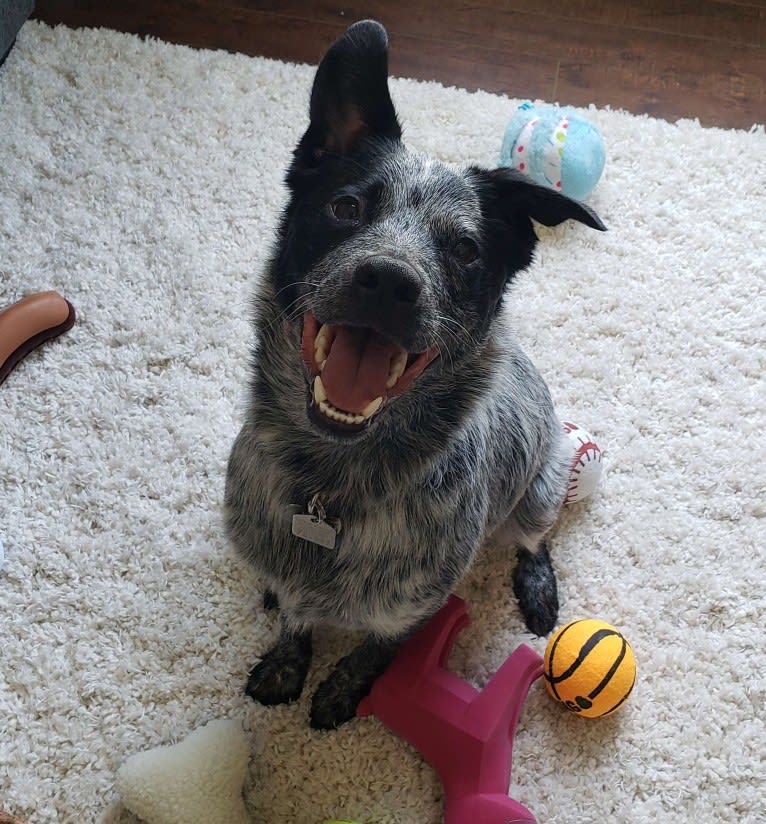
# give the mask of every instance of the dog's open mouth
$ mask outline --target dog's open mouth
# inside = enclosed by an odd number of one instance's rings
[[[304,317],[301,352],[311,378],[310,395],[311,399],[310,408],[316,421],[336,431],[349,434],[363,430],[384,406],[387,400],[406,391],[439,353],[436,346],[419,353],[410,353],[372,329],[324,324],[320,326],[313,314],[307,313]]]

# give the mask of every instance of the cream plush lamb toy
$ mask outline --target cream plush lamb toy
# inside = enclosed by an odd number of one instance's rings
[[[178,744],[160,747],[131,756],[118,771],[117,786],[125,807],[149,824],[252,824],[241,795],[250,754],[248,740],[236,721],[216,720],[194,731]]]

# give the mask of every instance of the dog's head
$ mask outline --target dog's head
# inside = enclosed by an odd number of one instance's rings
[[[509,280],[531,262],[536,239],[531,218],[551,227],[571,218],[601,230],[605,227],[591,210],[508,169],[452,168],[405,149],[401,141],[401,129],[388,91],[387,38],[384,28],[371,20],[355,24],[333,44],[318,68],[311,95],[310,125],[296,149],[287,180],[291,195],[282,223],[273,286],[281,308],[300,328],[301,352],[306,374],[309,416],[318,430],[332,439],[362,435],[395,413],[398,402],[416,390],[428,403],[425,386],[481,355]]]

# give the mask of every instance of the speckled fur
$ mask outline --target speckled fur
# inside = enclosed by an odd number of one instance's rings
[[[310,633],[315,625],[327,623],[368,632],[364,645],[342,661],[313,697],[312,724],[323,729],[347,721],[402,639],[439,609],[489,535],[499,534],[521,553],[514,584],[528,627],[542,635],[554,626],[557,607],[555,579],[547,551],[536,553],[557,515],[567,482],[566,448],[545,383],[504,326],[498,312],[507,283],[531,261],[535,240],[530,216],[552,225],[572,217],[601,229],[601,223],[589,210],[508,172],[487,172],[472,166],[456,170],[404,149],[386,85],[386,32],[367,21],[351,28],[330,50],[318,72],[312,96],[311,126],[299,145],[287,179],[290,193],[274,254],[254,299],[256,340],[249,409],[230,456],[226,492],[227,526],[234,544],[259,570],[267,588],[277,596],[282,624],[280,641],[251,672],[247,692],[265,703],[293,700],[299,692],[311,654]],[[307,416],[308,374],[300,356],[302,317],[307,310],[325,323],[382,327],[388,337],[413,352],[438,344],[441,355],[406,393],[387,402],[363,434],[348,439],[323,431]],[[350,284],[357,266],[372,254],[406,261],[422,283],[422,295],[411,311],[381,319],[356,305]],[[343,520],[339,545],[332,551],[291,536],[291,503],[302,507],[318,492],[328,514]],[[337,227],[328,216],[327,202],[348,191],[362,198],[364,215],[356,226]],[[476,240],[481,256],[464,266],[450,252],[465,235]]]

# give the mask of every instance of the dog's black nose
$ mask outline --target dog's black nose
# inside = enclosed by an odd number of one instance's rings
[[[414,306],[418,301],[422,292],[422,283],[416,272],[403,261],[379,256],[369,258],[356,269],[353,278],[353,287],[359,298],[366,302],[374,301],[381,308],[388,309],[396,307],[407,308]]]

